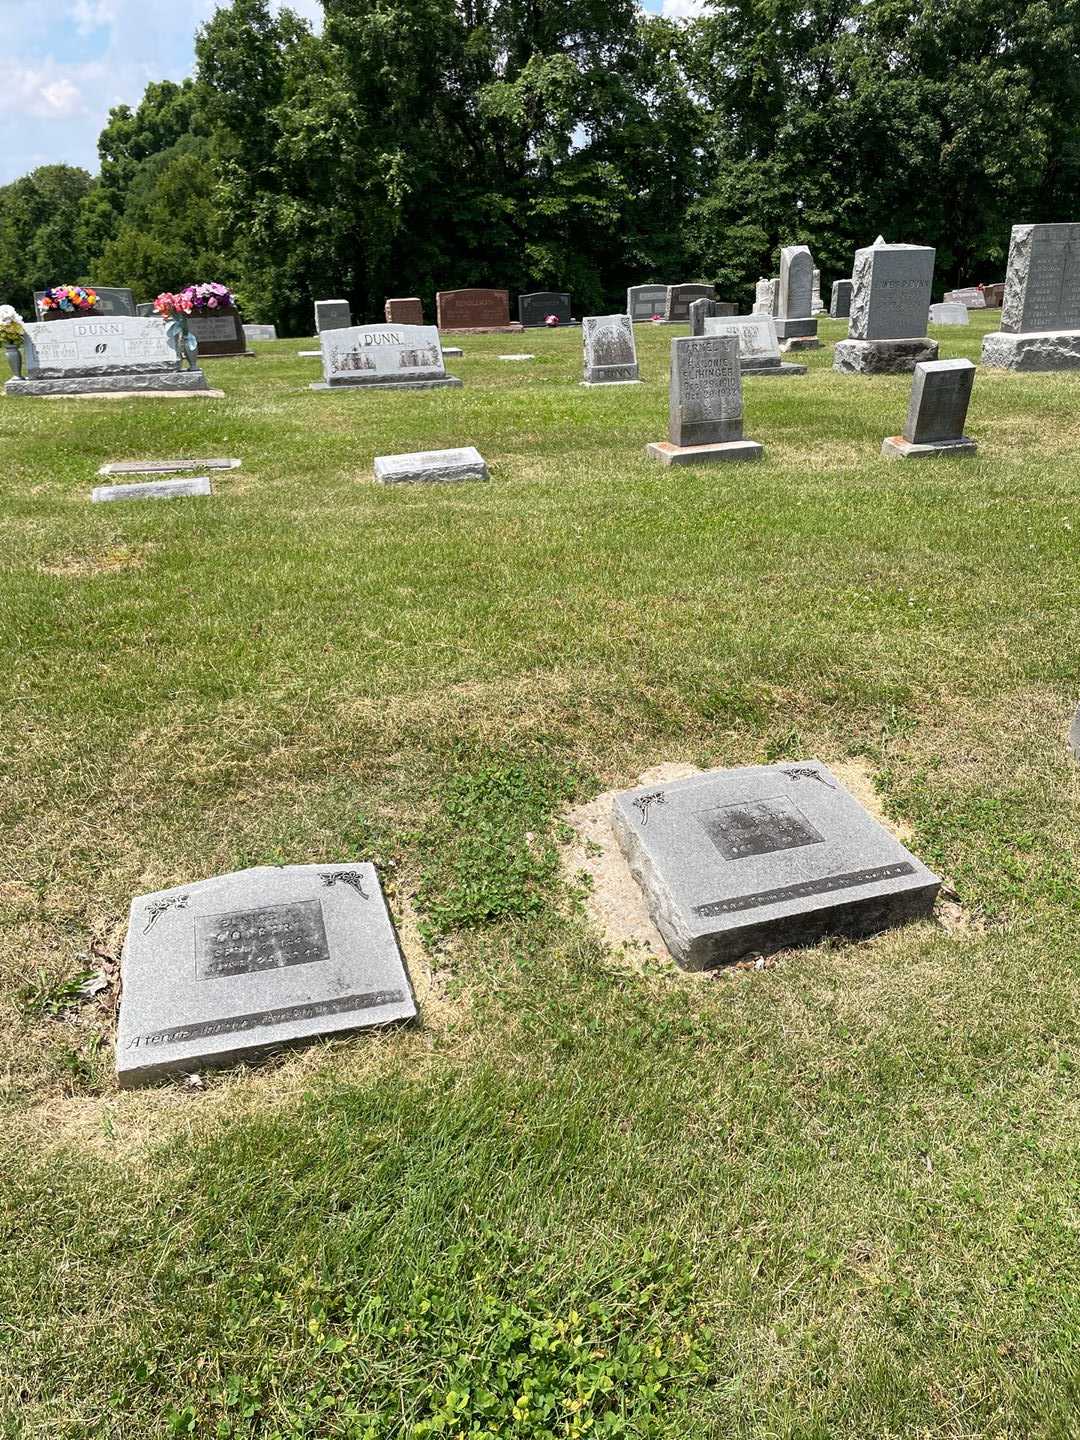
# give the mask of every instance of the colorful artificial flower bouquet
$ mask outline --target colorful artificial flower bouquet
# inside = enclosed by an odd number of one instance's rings
[[[186,316],[197,313],[235,308],[235,296],[226,286],[212,282],[188,286],[178,293],[164,292],[155,299],[154,306],[157,313],[165,318],[181,315]]]
[[[22,318],[16,310],[11,305],[1,305],[0,310],[0,342],[4,347],[15,348],[19,347],[25,342],[26,334]]]
[[[559,326],[560,322],[558,315],[554,314],[550,314],[545,317],[545,326],[553,328]]]
[[[41,311],[46,314],[54,312],[64,315],[84,314],[95,309],[98,302],[98,295],[93,289],[69,285],[61,285],[45,291],[39,303]]]

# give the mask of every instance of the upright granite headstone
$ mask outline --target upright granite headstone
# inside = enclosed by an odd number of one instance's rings
[[[436,298],[438,327],[440,331],[448,331],[456,333],[520,331],[523,327],[509,318],[509,291],[498,289],[475,288],[438,292]]]
[[[685,283],[667,287],[663,317],[669,323],[687,323],[689,319],[689,304],[700,299],[715,300],[715,286],[693,283]]]
[[[249,356],[255,353],[248,350],[246,336],[240,315],[234,310],[224,312],[207,310],[194,313],[188,318],[189,331],[198,339],[200,356],[212,357]]]
[[[421,299],[417,297],[407,298],[389,298],[384,301],[384,316],[387,324],[424,325],[423,307]]]
[[[672,341],[669,404],[669,441],[650,444],[646,453],[668,465],[759,459],[764,452],[761,444],[743,438],[743,410],[738,338],[730,335],[680,338]]]
[[[96,316],[123,317],[123,316],[137,318],[140,312],[134,301],[133,290],[125,287],[102,287],[89,285],[85,288],[94,290],[97,295]],[[34,291],[35,310],[39,317],[44,319],[45,312],[41,309],[41,302],[45,295],[45,291]]]
[[[879,242],[856,252],[848,339],[835,346],[834,370],[853,373],[912,373],[917,363],[937,359],[938,345],[926,335],[936,253],[932,247]]]
[[[534,292],[518,296],[519,322],[526,328],[536,328],[545,326],[548,316],[555,315],[560,325],[572,325],[571,296],[566,292]]]
[[[829,314],[833,318],[849,318],[851,309],[851,302],[853,283],[850,279],[842,279],[834,282],[831,293]]]
[[[245,336],[248,341],[271,342],[277,340],[276,326],[268,324],[244,323],[243,328]]]
[[[921,363],[916,366],[907,418],[902,436],[891,437],[883,442],[882,454],[888,458],[902,459],[973,455],[978,446],[963,434],[976,368],[969,359],[952,360]]]
[[[117,1073],[121,1087],[132,1087],[171,1074],[240,1062],[281,1046],[414,1018],[417,1011],[405,965],[375,867],[344,861],[322,865],[263,866],[138,897],[132,903],[122,958],[122,988],[117,1043]]]
[[[622,792],[614,800],[612,818],[614,833],[645,896],[652,917],[678,965],[694,971],[835,936],[858,938],[931,914],[941,881],[871,815],[821,762],[810,761],[713,771],[664,785]]]
[[[138,318],[148,318],[152,317],[156,314],[155,305],[151,302],[139,303],[136,307],[136,313]]]
[[[1080,369],[1080,223],[1017,225],[1012,231],[1000,331],[984,336],[981,362],[989,367],[1028,371]]]
[[[4,394],[11,396],[71,395],[125,392],[166,393],[207,391],[207,382],[202,369],[182,370],[179,356],[160,318],[118,316],[69,320],[65,323],[41,322],[26,324],[25,364],[26,378],[8,380]]]
[[[737,339],[741,376],[781,377],[807,374],[807,366],[782,362],[774,319],[770,315],[753,314],[739,317],[710,317],[704,322],[706,335],[731,335]]]
[[[581,324],[584,349],[584,385],[639,384],[640,379],[632,321],[628,315],[586,316]]]
[[[315,312],[316,334],[321,335],[326,331],[351,328],[352,324],[351,310],[348,302],[344,300],[323,300],[315,303]]]
[[[348,387],[400,389],[429,389],[461,386],[461,379],[446,374],[438,329],[428,326],[384,325],[325,331],[322,340],[323,382],[309,387],[319,391]]]
[[[929,323],[941,325],[966,326],[970,324],[968,307],[960,303],[945,302],[930,305]]]
[[[706,319],[737,314],[737,307],[732,303],[700,298],[689,303],[688,310],[688,318],[691,336],[698,337],[706,333],[705,326]]]
[[[663,285],[650,284],[629,287],[627,294],[627,312],[634,323],[651,321],[656,315],[664,319],[666,308],[668,287]]]
[[[812,315],[817,316],[826,313],[822,300],[821,291],[821,275],[820,270],[815,268],[813,272],[813,284],[811,302],[811,311]]]
[[[777,336],[782,341],[798,338],[811,339],[818,335],[818,322],[812,311],[813,281],[814,268],[810,250],[805,246],[787,246],[781,250],[781,269],[778,294]]]

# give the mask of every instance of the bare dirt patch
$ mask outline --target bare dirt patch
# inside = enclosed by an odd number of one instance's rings
[[[121,545],[58,557],[40,566],[41,572],[62,579],[82,579],[101,574],[106,574],[141,568],[156,547],[147,544],[137,546]]]

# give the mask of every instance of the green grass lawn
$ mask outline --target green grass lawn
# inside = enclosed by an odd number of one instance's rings
[[[259,345],[257,360],[206,362],[223,401],[0,402],[0,983],[0,1435],[15,1437],[470,1437],[621,1436],[777,1440],[1080,1435],[1079,768],[1065,755],[1064,732],[1080,691],[1080,376],[978,374],[969,423],[977,459],[920,464],[881,461],[880,441],[902,427],[910,381],[833,375],[828,344],[802,379],[745,381],[746,435],[765,444],[763,464],[670,471],[643,456],[646,442],[666,438],[668,329],[637,326],[642,388],[580,389],[580,332],[465,338],[461,391],[317,394],[302,341]],[[665,760],[727,766],[783,758],[860,762],[919,856],[956,886],[969,922],[787,954],[769,969],[702,978],[607,951],[558,873],[562,811]],[[73,980],[118,952],[131,895],[250,864],[374,858],[404,929],[424,1016],[417,1027],[296,1051],[251,1069],[121,1096],[114,1087],[108,1005],[68,1005]],[[207,501],[90,506],[102,462],[189,453],[241,457]],[[374,455],[468,444],[489,461],[491,483],[392,489],[372,483]],[[938,333],[944,358],[977,355],[987,316]],[[503,365],[498,353],[526,349],[535,362]]]

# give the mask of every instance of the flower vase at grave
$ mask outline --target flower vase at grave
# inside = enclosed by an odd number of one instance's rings
[[[22,352],[19,346],[4,346],[5,353],[10,370],[13,377],[21,379],[23,375],[22,360]]]

